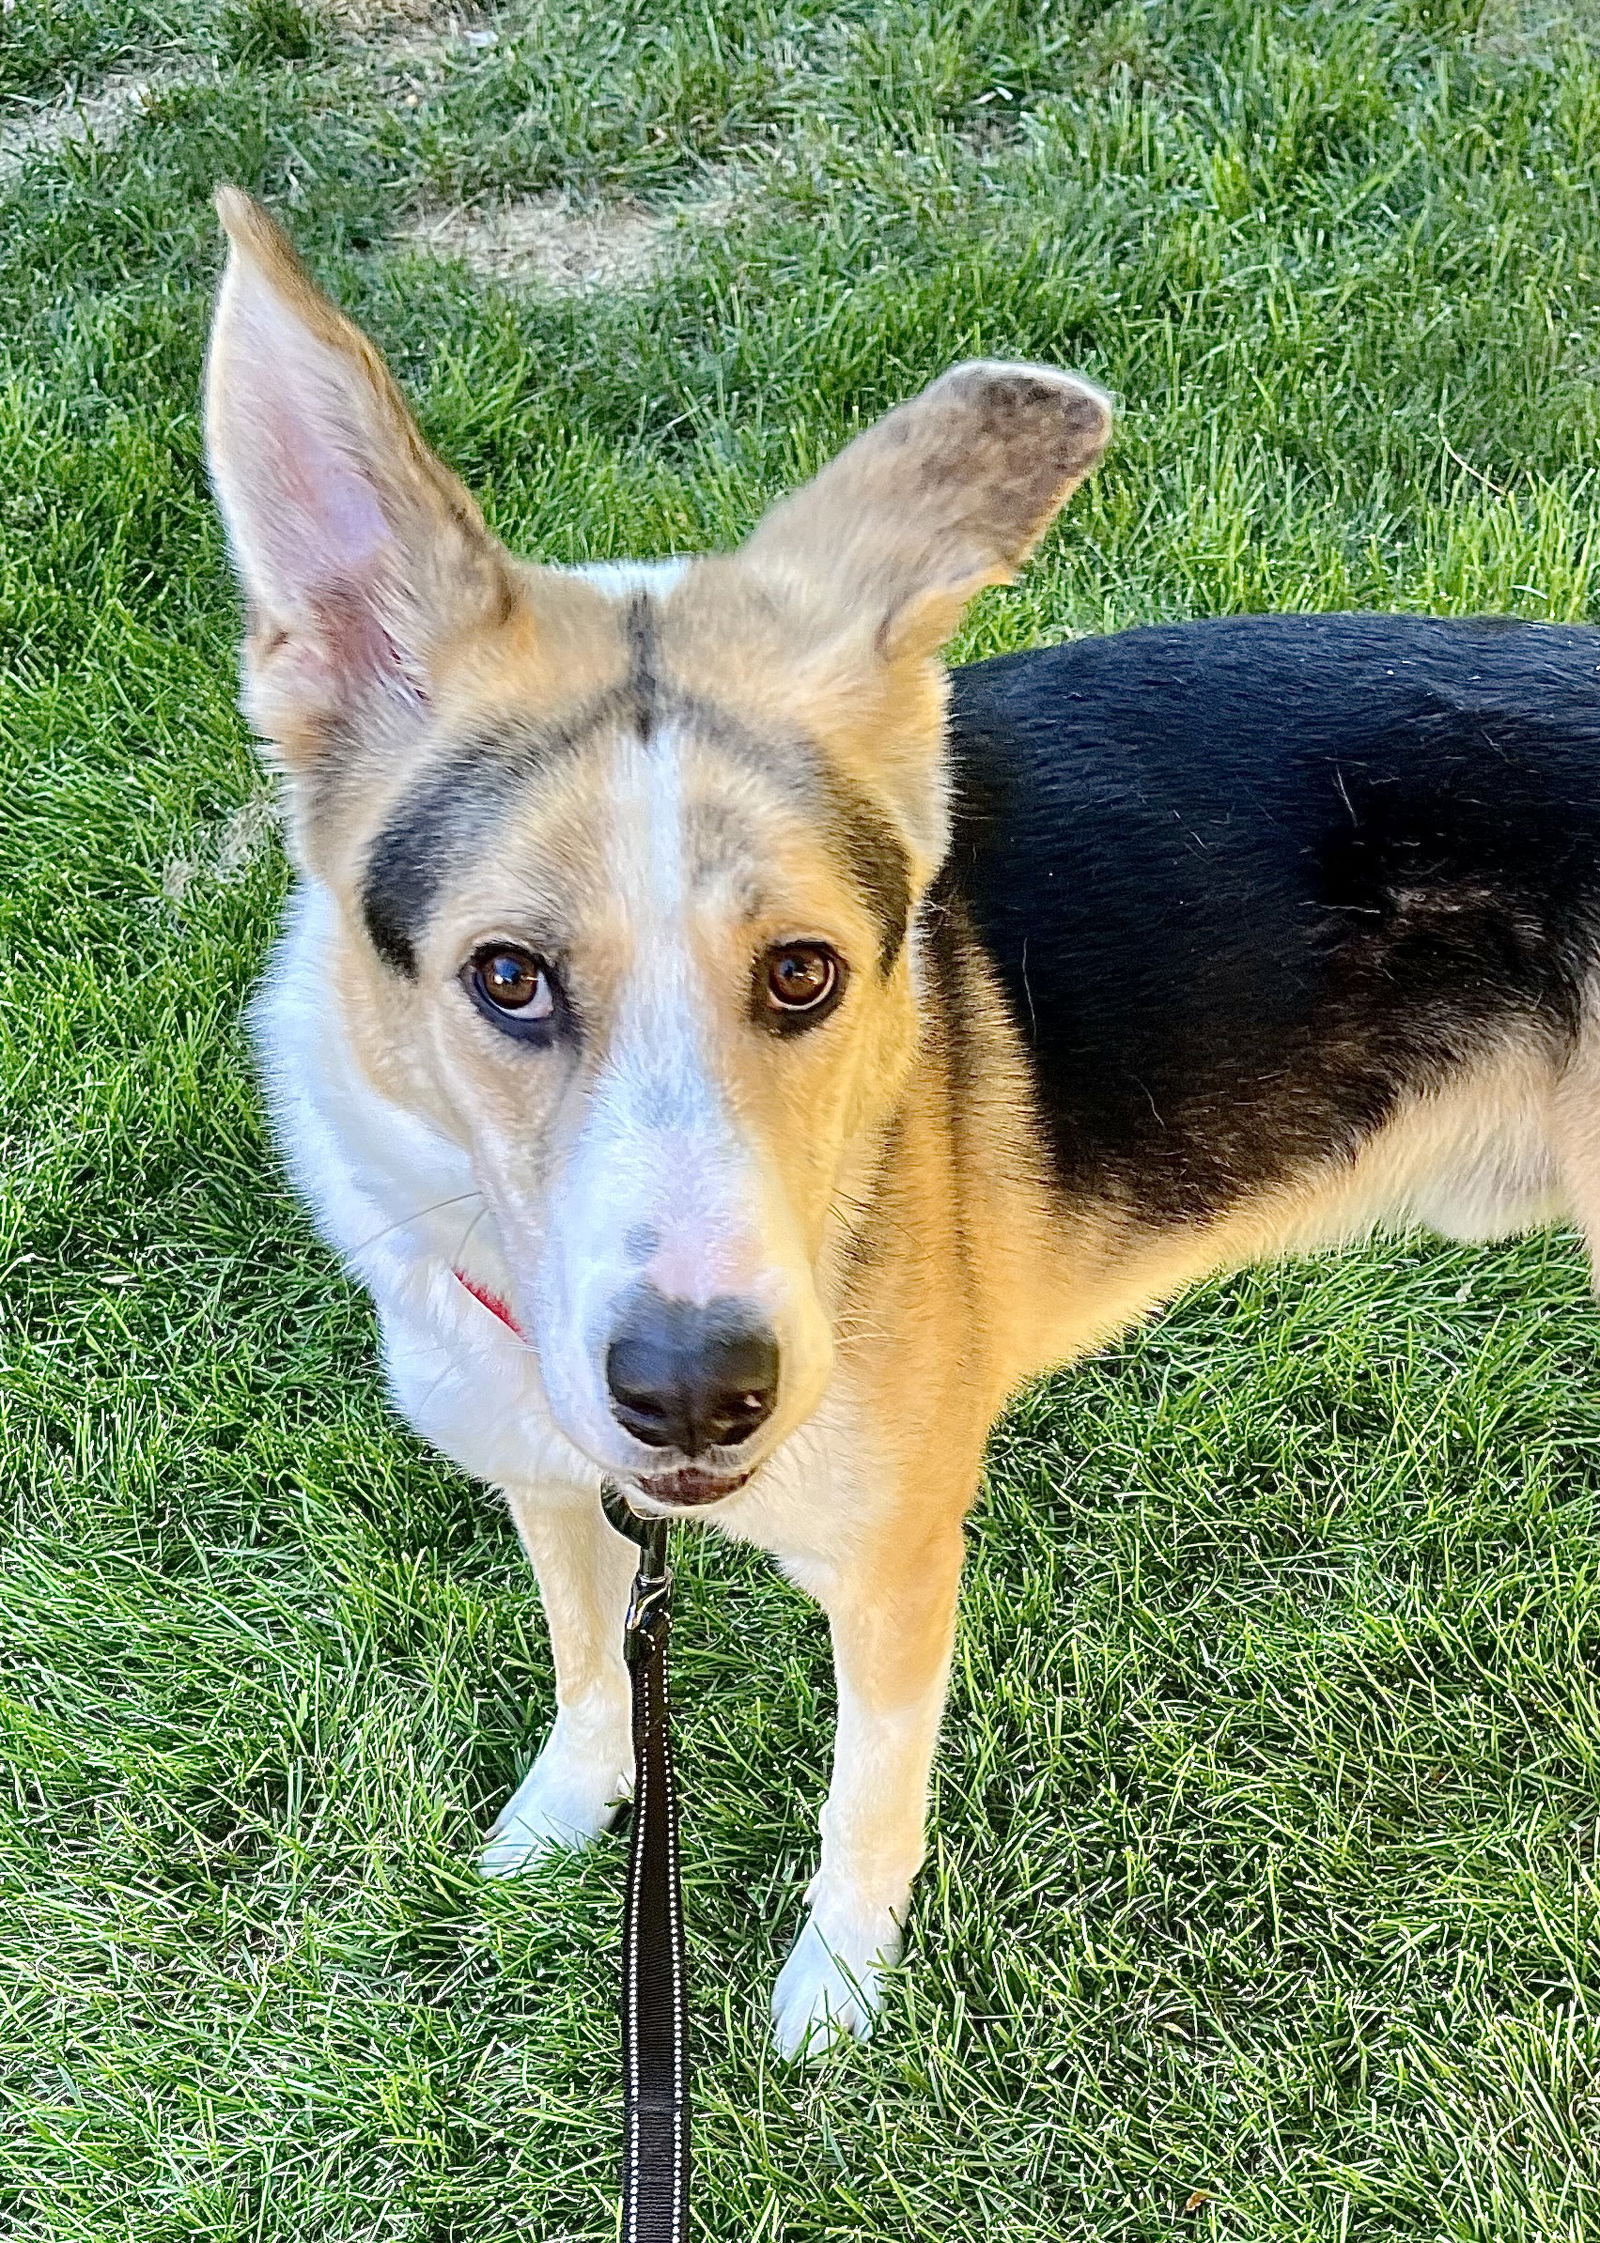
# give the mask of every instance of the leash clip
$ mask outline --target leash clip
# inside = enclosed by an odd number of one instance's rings
[[[670,1521],[642,1517],[632,1509],[615,1481],[602,1482],[601,1503],[605,1517],[614,1530],[635,1544],[640,1555],[624,1626],[624,1656],[631,1667],[651,1648],[664,1645],[670,1628],[670,1599],[672,1575],[667,1556]]]
[[[642,1573],[636,1577],[624,1625],[624,1658],[631,1667],[650,1651],[663,1647],[670,1631],[670,1573],[648,1580]]]

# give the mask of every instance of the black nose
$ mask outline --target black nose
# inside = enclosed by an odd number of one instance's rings
[[[635,1297],[608,1349],[605,1371],[616,1418],[628,1432],[651,1447],[672,1448],[691,1458],[714,1446],[738,1444],[748,1438],[772,1413],[778,1384],[779,1358],[775,1335],[738,1300],[718,1298],[702,1306],[669,1299],[649,1287]]]

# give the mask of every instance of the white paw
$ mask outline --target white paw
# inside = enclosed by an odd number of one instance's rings
[[[579,1748],[561,1736],[559,1723],[535,1763],[493,1824],[478,1863],[482,1876],[494,1878],[516,1875],[534,1866],[540,1858],[558,1848],[578,1849],[603,1833],[611,1825],[617,1805],[631,1790],[631,1750],[620,1758],[615,1749],[597,1754],[592,1745]]]
[[[773,1999],[774,2038],[780,2056],[816,2059],[841,2038],[868,2039],[881,1998],[883,1970],[897,1963],[903,1946],[901,1915],[890,1909],[813,1908],[777,1981]]]

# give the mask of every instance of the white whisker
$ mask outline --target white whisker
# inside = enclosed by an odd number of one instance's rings
[[[347,1260],[353,1260],[387,1237],[445,1209],[476,1199],[481,1200],[482,1194],[474,1189],[467,1192],[455,1194],[422,1207],[384,1226],[356,1245],[343,1250]]]

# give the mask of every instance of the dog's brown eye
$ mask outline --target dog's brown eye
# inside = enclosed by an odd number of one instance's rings
[[[766,953],[761,965],[760,992],[769,1022],[784,1029],[810,1025],[831,1010],[843,988],[843,965],[836,953],[822,944],[802,943],[777,947]]]
[[[539,1036],[549,1030],[557,1014],[557,995],[551,970],[543,959],[515,944],[491,944],[478,949],[462,975],[478,1007],[495,1025],[512,1033]]]
[[[479,953],[473,964],[480,991],[497,1010],[519,1013],[547,1013],[554,1009],[546,968],[535,955],[515,948],[493,948]]]

